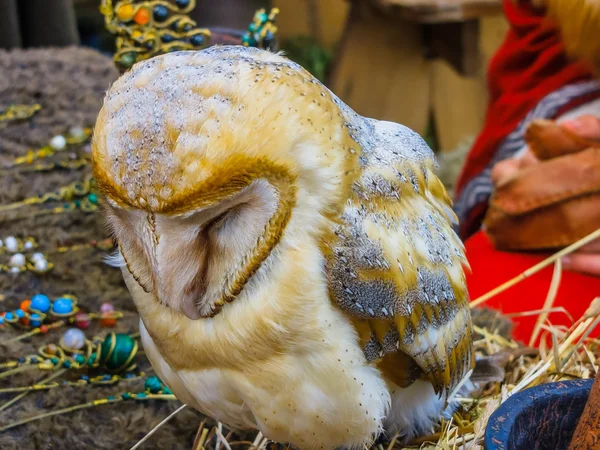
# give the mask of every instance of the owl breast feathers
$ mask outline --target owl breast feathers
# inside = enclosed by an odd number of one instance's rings
[[[108,219],[120,244],[125,277],[141,315],[145,347],[155,368],[183,401],[233,426],[259,428],[269,438],[305,448],[332,448],[365,444],[382,431],[410,436],[426,431],[440,416],[450,393],[461,386],[474,363],[467,293],[465,286],[463,246],[451,228],[454,217],[446,191],[434,173],[433,153],[419,136],[402,125],[360,117],[300,66],[276,54],[240,47],[214,47],[204,51],[173,53],[139,63],[110,88],[96,126],[93,145],[94,178],[106,196]],[[310,391],[311,404],[301,403]],[[203,388],[218,393],[209,398]]]

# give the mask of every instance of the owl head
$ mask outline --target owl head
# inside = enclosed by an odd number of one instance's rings
[[[93,175],[106,198],[106,216],[117,240],[124,263],[125,278],[153,296],[155,300],[193,319],[215,316],[225,303],[233,300],[269,259],[277,258],[278,249],[317,240],[331,228],[327,226],[338,214],[348,197],[357,169],[360,147],[352,137],[353,129],[348,123],[350,112],[322,85],[305,70],[280,55],[244,47],[214,47],[203,51],[171,53],[138,63],[114,83],[108,92],[94,130],[93,149]]]

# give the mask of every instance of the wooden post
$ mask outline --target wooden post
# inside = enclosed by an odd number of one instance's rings
[[[578,423],[568,450],[597,450],[600,446],[600,370],[596,375],[594,383],[590,392],[588,400]]]

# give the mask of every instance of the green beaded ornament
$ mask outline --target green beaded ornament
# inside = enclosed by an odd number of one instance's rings
[[[132,362],[138,350],[138,342],[126,334],[117,334],[113,332],[109,334],[101,344],[100,360],[101,364],[105,365],[108,369],[118,372],[129,369]]]

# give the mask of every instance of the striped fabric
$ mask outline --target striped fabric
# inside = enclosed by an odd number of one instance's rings
[[[493,159],[484,170],[467,184],[456,199],[454,208],[461,222],[465,221],[472,210],[478,205],[487,203],[493,189],[490,175],[493,166],[498,162],[514,156],[517,152],[525,146],[524,136],[527,125],[534,119],[554,119],[561,108],[579,98],[600,90],[600,81],[593,80],[571,84],[553,92],[542,99],[526,116],[512,133],[508,135],[499,147]]]

